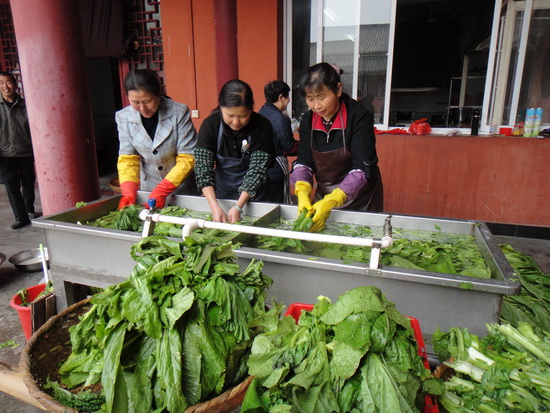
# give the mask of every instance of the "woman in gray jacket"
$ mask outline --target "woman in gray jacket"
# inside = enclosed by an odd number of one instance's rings
[[[117,164],[122,198],[119,204],[119,209],[135,203],[138,187],[145,191],[152,191],[148,199],[155,199],[157,207],[164,208],[167,195],[174,193],[197,194],[194,176],[191,176],[194,168],[193,150],[196,144],[197,134],[190,117],[190,112],[187,105],[175,102],[163,94],[163,86],[156,72],[148,69],[139,69],[129,72],[124,81],[124,86],[130,102],[129,106],[117,112],[116,117],[120,142],[118,163]]]

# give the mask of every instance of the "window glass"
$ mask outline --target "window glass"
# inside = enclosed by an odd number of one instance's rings
[[[363,0],[361,6],[361,24],[359,34],[358,80],[355,98],[365,105],[374,115],[375,123],[383,123],[383,118],[387,77],[389,45],[391,22],[391,1]]]
[[[357,7],[360,1],[358,0],[326,0],[323,9],[323,39],[322,58],[321,60],[337,66],[340,70],[340,74],[343,86],[345,92],[351,95],[353,91],[354,61],[356,34],[356,27],[359,21],[357,14]]]
[[[483,118],[482,131],[489,131],[489,124],[512,124],[523,117],[527,107],[543,107],[543,125],[550,123],[549,91],[550,21],[550,0],[507,1],[503,0],[463,0],[459,1],[415,0],[292,0],[292,38],[292,70],[290,74],[293,90],[293,116],[299,120],[308,109],[298,90],[299,80],[310,65],[322,61],[334,64],[340,68],[344,91],[365,104],[374,114],[376,123],[385,128],[391,126],[406,127],[414,120],[425,118],[433,128],[469,128],[473,111],[480,110]],[[501,8],[496,33],[492,33],[495,7]],[[525,31],[524,17],[528,17],[529,31]]]
[[[304,99],[301,95],[299,89],[299,82],[309,66],[316,61],[317,18],[315,1],[311,0],[292,0],[292,36],[291,40],[292,48],[292,63],[291,78],[287,83],[291,84],[292,92],[292,117],[300,121],[303,115],[308,109]]]
[[[432,127],[469,127],[473,111],[482,107],[488,60],[489,44],[487,40],[490,36],[494,5],[494,1],[478,1],[466,0],[458,2],[446,1],[419,1],[397,0],[391,93],[389,126],[407,127],[413,120],[426,118]]]
[[[361,101],[375,114],[375,121],[380,123],[383,112],[386,82],[392,0],[293,0],[292,5],[292,53],[293,115],[298,121],[308,109],[298,89],[299,81],[309,66],[321,61],[331,63],[339,68],[344,90],[344,92]]]
[[[547,8],[533,10],[527,43],[524,67],[518,104],[518,116],[519,120],[524,120],[525,112],[527,108],[543,108],[542,124],[548,125],[550,121],[550,24],[550,2],[546,2]]]

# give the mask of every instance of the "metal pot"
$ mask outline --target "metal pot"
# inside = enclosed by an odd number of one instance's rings
[[[17,269],[24,272],[35,272],[43,270],[42,266],[42,262],[40,248],[35,248],[22,251],[13,255],[9,258],[9,262],[13,264],[15,267]],[[44,252],[46,259],[47,264],[49,269],[49,260],[48,251],[46,247],[44,247]]]

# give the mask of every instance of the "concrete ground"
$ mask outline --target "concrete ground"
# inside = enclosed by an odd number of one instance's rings
[[[4,185],[0,184],[0,252],[6,256],[5,262],[0,265],[0,344],[13,339],[18,345],[14,348],[8,347],[0,348],[0,361],[13,365],[18,366],[21,353],[24,349],[26,341],[17,312],[9,304],[11,298],[21,289],[30,287],[39,283],[43,277],[43,272],[20,272],[8,261],[11,256],[21,251],[38,247],[41,242],[46,246],[44,229],[36,228],[29,226],[13,231],[10,226],[15,220],[5,190]],[[44,411],[22,402],[0,391],[0,413],[36,413]],[[108,176],[101,179],[101,195],[113,195],[108,183],[112,176]],[[37,188],[35,206],[37,212],[42,212],[39,193]]]
[[[20,357],[25,345],[25,339],[17,313],[9,304],[11,297],[21,289],[38,284],[43,276],[42,272],[24,273],[19,271],[8,261],[9,257],[18,252],[28,249],[38,247],[40,243],[45,243],[45,237],[44,230],[28,226],[18,230],[12,230],[10,226],[14,219],[3,185],[0,185],[0,252],[6,256],[6,261],[0,265],[0,344],[13,339],[17,344],[16,348],[6,347],[0,349],[0,361],[18,366]],[[497,243],[510,243],[516,250],[532,255],[546,273],[550,273],[550,240],[543,240],[500,236],[496,236]],[[0,413],[37,413],[43,411],[0,392]],[[101,178],[102,195],[108,195],[112,194],[108,184],[109,180],[112,176]],[[36,210],[41,212],[40,198],[37,190]]]

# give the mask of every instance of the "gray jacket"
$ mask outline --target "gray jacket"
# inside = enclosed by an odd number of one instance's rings
[[[33,157],[33,152],[30,131],[25,103],[21,97],[17,95],[15,104],[10,108],[0,95],[0,157]]]
[[[139,155],[141,159],[140,174],[140,186],[142,190],[149,191],[153,190],[161,180],[165,178],[176,163],[177,154],[192,154],[196,143],[197,133],[191,120],[189,108],[185,105],[162,96],[158,111],[159,117],[154,139],[150,138],[142,123],[140,113],[129,105],[116,113],[115,117],[117,124],[120,144],[119,149],[119,155]]]

